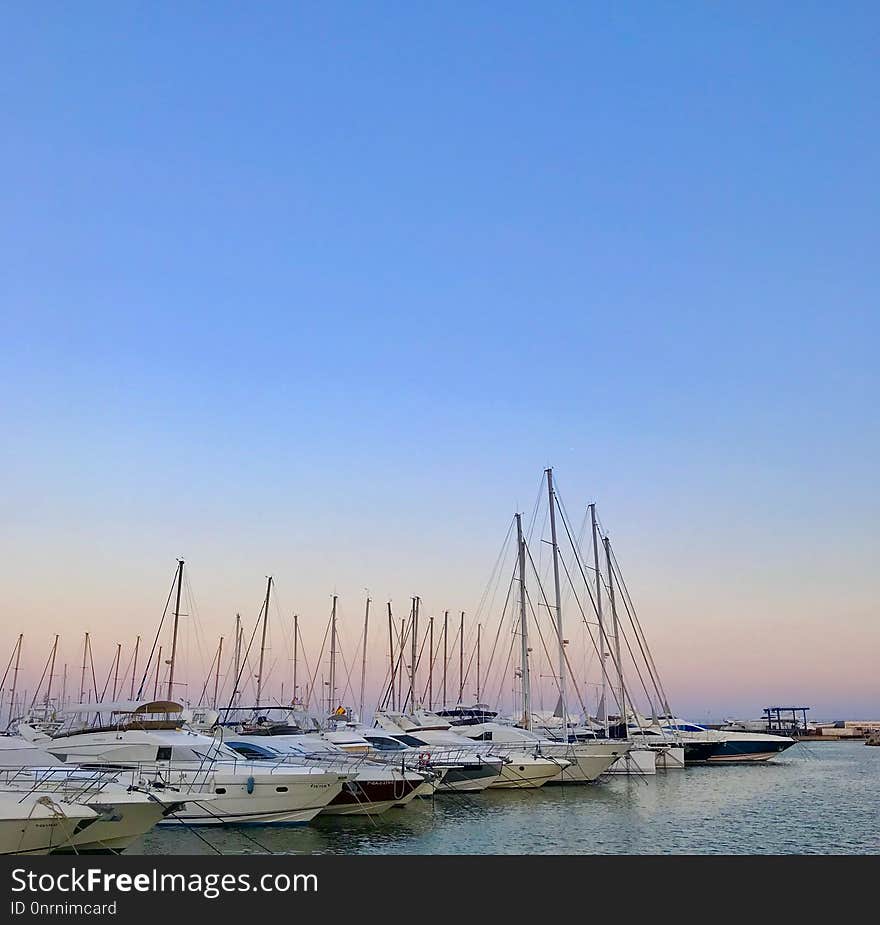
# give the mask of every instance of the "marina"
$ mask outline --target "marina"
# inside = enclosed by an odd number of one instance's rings
[[[24,633],[15,640],[0,687],[9,720],[0,741],[0,796],[7,797],[1,853],[176,853],[200,846],[211,853],[241,852],[246,844],[269,853],[295,853],[314,838],[326,838],[327,850],[370,851],[369,838],[395,851],[480,851],[527,850],[507,829],[530,818],[529,829],[552,852],[589,853],[615,841],[609,832],[598,840],[588,818],[617,804],[636,850],[651,850],[653,836],[639,828],[639,821],[668,827],[671,812],[690,830],[702,805],[704,826],[756,795],[748,814],[775,800],[794,799],[815,771],[835,769],[844,803],[875,775],[878,752],[853,750],[877,729],[873,722],[826,724],[808,721],[809,707],[766,706],[763,719],[704,725],[677,716],[596,503],[587,504],[579,531],[570,521],[549,467],[528,524],[515,513],[468,635],[464,610],[451,639],[449,613],[425,619],[418,595],[399,622],[387,602],[387,659],[372,710],[366,693],[371,601],[367,596],[357,651],[345,655],[337,594],[333,594],[323,642],[309,672],[298,613],[292,620],[289,700],[279,679],[279,652],[267,644],[273,623],[285,620],[273,605],[274,578],[267,577],[261,608],[248,634],[237,612],[231,651],[220,637],[197,698],[189,700],[188,669],[181,657],[181,623],[196,605],[180,558],[155,632],[143,628],[125,665],[119,642],[100,691],[91,634],[84,634],[78,703],[68,703],[69,673],[65,662],[57,689],[60,634],[56,634],[33,694],[18,693]],[[726,851],[732,843],[720,837],[713,845],[694,833],[671,837],[665,850]],[[813,742],[827,733],[841,751],[817,757]],[[474,843],[460,831],[462,821],[476,822],[484,843]],[[315,836],[274,834],[315,824]],[[796,850],[822,850],[809,837]],[[784,839],[799,838],[800,822]],[[308,678],[299,681],[300,658]]]

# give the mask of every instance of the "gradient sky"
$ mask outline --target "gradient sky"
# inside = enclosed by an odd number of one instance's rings
[[[33,685],[56,631],[73,666],[88,628],[104,675],[115,643],[154,632],[178,555],[186,558],[207,650],[240,610],[252,626],[269,572],[277,579],[280,616],[300,611],[305,637],[320,646],[332,591],[339,592],[350,651],[357,637],[364,590],[402,610],[419,593],[426,612],[475,610],[514,509],[531,509],[543,466],[554,465],[569,511],[599,501],[675,706],[691,716],[753,715],[769,702],[802,701],[821,716],[880,716],[877,532],[878,281],[879,15],[876,4],[518,3],[233,4],[4,4],[0,17],[0,178],[0,337],[3,668],[17,633],[25,632],[25,674]],[[373,684],[378,684],[383,639],[377,636]]]

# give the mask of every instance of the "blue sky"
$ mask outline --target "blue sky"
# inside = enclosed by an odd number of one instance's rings
[[[596,498],[617,539],[686,707],[751,710],[756,675],[769,691],[849,710],[880,710],[875,667],[857,653],[880,645],[876,620],[877,296],[878,24],[877,6],[654,4],[185,4],[96,3],[85,6],[6,4],[0,31],[3,213],[0,234],[4,552],[9,637],[27,625],[40,654],[62,619],[72,647],[87,622],[108,630],[125,610],[129,635],[152,622],[177,554],[192,562],[194,587],[218,626],[253,597],[271,570],[293,606],[323,614],[328,593],[391,595],[421,594],[440,609],[474,607],[513,509],[530,506],[542,467],[554,464],[570,508]],[[756,667],[753,639],[765,630],[785,630],[789,660]],[[687,662],[681,641],[698,635],[705,674]]]

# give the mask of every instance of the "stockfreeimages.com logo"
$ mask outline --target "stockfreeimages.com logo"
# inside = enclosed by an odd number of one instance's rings
[[[59,873],[39,873],[21,868],[12,869],[12,894],[26,893],[37,894],[55,893],[70,894],[100,892],[105,893],[197,893],[210,900],[227,893],[246,892],[318,892],[318,880],[315,874],[268,873],[253,877],[246,873],[239,874],[195,873],[187,874],[158,872],[155,868],[147,872],[131,874],[104,871],[100,867],[81,870],[72,869]],[[14,900],[13,911],[17,912]]]

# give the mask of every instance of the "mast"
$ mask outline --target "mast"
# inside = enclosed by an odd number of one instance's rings
[[[476,657],[476,697],[477,703],[481,703],[480,674],[481,639],[481,623],[478,623],[477,628]]]
[[[464,677],[464,622],[465,612],[462,610],[460,619],[459,660],[459,684],[458,705],[461,705],[463,697]]]
[[[447,646],[448,640],[448,620],[449,612],[447,609],[444,614],[443,649],[443,676],[442,689],[443,695],[442,697],[444,710],[446,708],[447,702],[447,674],[448,652]]]
[[[297,680],[298,654],[298,615],[294,613],[293,620],[294,625],[293,654],[293,690],[291,703],[295,706],[296,702]]]
[[[555,597],[556,621],[558,648],[560,702],[562,711],[562,720],[563,742],[568,742],[568,732],[566,694],[566,665],[564,649],[563,618],[559,568],[559,555],[556,530],[556,495],[553,485],[552,468],[546,468],[547,479],[553,562]]]
[[[428,690],[428,707],[429,711],[433,711],[433,669],[434,659],[433,655],[434,651],[434,616],[429,617],[429,667]]]
[[[115,702],[118,688],[118,677],[121,654],[121,643],[118,643],[116,657],[114,667],[114,676],[112,700]]]
[[[83,657],[80,688],[80,702],[85,702],[85,679],[87,664],[87,659],[89,638],[89,634],[87,631],[84,636]]]
[[[330,657],[327,712],[328,717],[336,710],[336,659],[337,625],[336,621],[337,611],[337,595],[332,595],[331,622],[331,634]]]
[[[174,615],[172,646],[167,693],[167,698],[170,702],[173,698],[173,689],[177,644],[180,609],[184,563],[184,559],[178,559],[176,601]]]
[[[358,720],[363,723],[363,714],[365,681],[366,659],[369,617],[369,612],[371,600],[367,595],[365,606],[361,673],[358,712]]]
[[[519,581],[520,585],[520,620],[521,644],[522,727],[530,731],[532,723],[529,656],[525,574],[525,543],[522,531],[521,513],[515,514],[517,530]]]
[[[20,663],[20,658],[23,639],[23,634],[20,633],[18,639],[16,647],[11,694],[9,722],[11,722],[13,718],[15,703],[15,696]]]
[[[48,676],[45,705],[46,709],[48,709],[51,698],[51,690],[58,645],[59,635],[56,634],[51,654],[51,658]]]
[[[628,739],[627,728],[627,716],[621,655],[618,619],[616,608],[616,602],[610,552],[610,540],[606,535],[603,539],[605,550],[608,574],[609,600],[611,605],[615,652],[619,685],[619,690],[617,698],[625,735]]]
[[[602,581],[599,563],[598,534],[595,503],[590,503],[589,508],[591,520],[592,541],[594,556],[594,568],[596,579],[596,603],[599,631],[599,660],[601,676],[600,711],[599,718],[604,727],[606,739],[608,735],[607,682],[604,621],[601,589]]]
[[[409,702],[411,710],[415,710],[416,706],[416,681],[418,650],[418,635],[419,597],[415,596],[413,599],[411,625],[411,654]]]
[[[137,634],[136,641],[134,650],[132,671],[130,695],[130,699],[134,701],[134,687],[137,670],[137,666],[139,647],[141,636]]]
[[[158,691],[158,687],[160,679],[160,670],[162,662],[161,660],[162,652],[162,646],[160,645],[158,649],[158,654],[154,687],[153,700],[157,700]]]
[[[263,681],[263,675],[266,637],[270,597],[272,582],[272,577],[268,575],[266,595],[263,607],[263,622],[262,626],[260,654],[256,694],[256,707],[261,706],[261,697]]]
[[[215,710],[217,706],[217,700],[220,668],[222,656],[223,642],[223,636],[219,636],[219,641],[217,657],[212,705]]]
[[[64,711],[66,703],[67,682],[68,670],[68,664],[66,661],[63,666],[62,685],[62,690],[60,700],[59,702],[61,711]]]
[[[400,631],[398,661],[399,663],[397,675],[398,679],[398,689],[397,696],[399,709],[402,711],[405,706],[405,702],[403,698],[403,678],[405,666],[404,646],[406,635],[405,622],[402,618]]]
[[[236,613],[235,628],[234,669],[234,676],[232,696],[230,702],[233,707],[237,706],[237,700],[239,692],[238,687],[240,677],[241,665],[240,661],[241,653],[241,618],[239,613]]]
[[[387,604],[388,626],[389,642],[390,666],[390,686],[392,710],[396,710],[396,680],[394,650],[394,638],[392,608],[392,604],[389,600]]]

